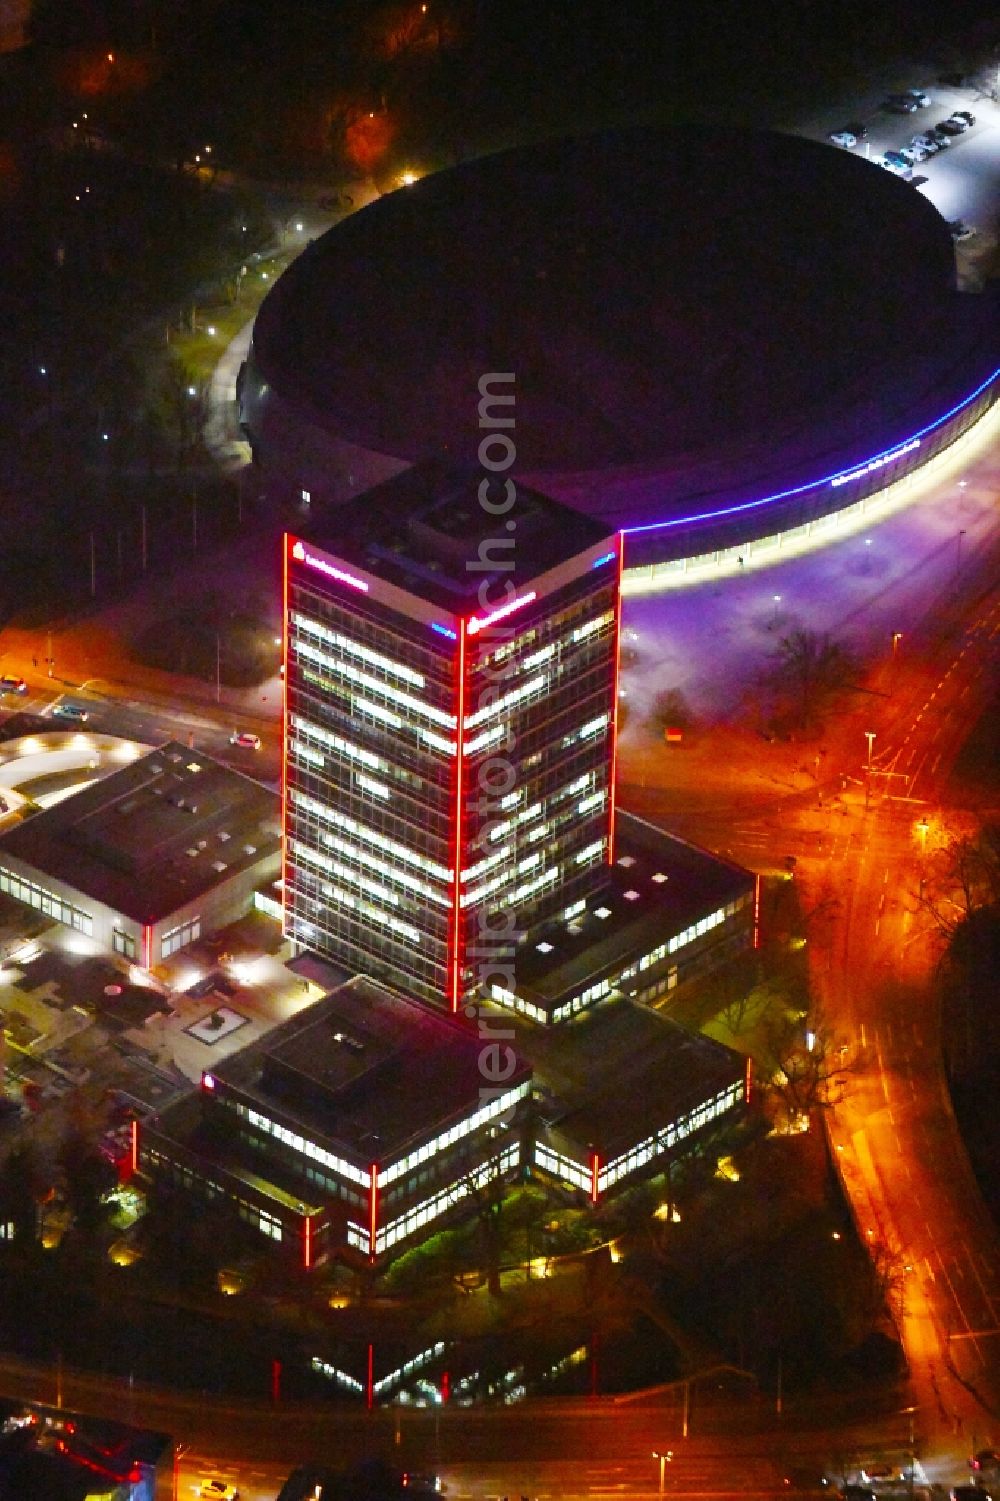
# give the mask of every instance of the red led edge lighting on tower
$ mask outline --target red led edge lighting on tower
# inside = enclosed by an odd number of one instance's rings
[[[537,598],[537,592],[533,590],[509,600],[483,617],[471,617],[467,623],[468,635],[474,635],[497,621],[502,619],[515,611],[532,602]]]
[[[746,1061],[745,1078],[745,1088],[744,1103],[749,1104],[751,1099],[752,1079],[752,1060],[749,1056]]]
[[[623,564],[624,536],[618,533],[617,580],[615,603],[615,619],[613,697],[611,727],[611,757],[609,775],[608,865],[615,863],[616,775],[618,724],[621,616],[621,588]]]
[[[131,1164],[131,1173],[134,1174],[138,1172],[139,1154],[139,1127],[138,1120],[133,1118],[131,1122],[130,1132]]]
[[[760,878],[759,872],[754,878],[753,919],[753,948],[756,950],[760,948]]]
[[[372,1410],[374,1401],[374,1390],[373,1369],[374,1365],[373,1344],[369,1343],[368,1347],[367,1370],[366,1401],[367,1409]]]
[[[467,623],[463,620],[459,622],[457,662],[457,717],[454,840],[454,862],[451,925],[448,961],[449,1009],[454,1013],[458,1012],[461,996],[462,946],[461,871],[463,851],[462,826],[464,759],[464,727]]]
[[[303,1266],[305,1270],[310,1270],[312,1266],[312,1223],[311,1218],[307,1216],[304,1221],[303,1252]]]
[[[152,924],[142,924],[142,937],[143,967],[148,973],[152,967],[152,949],[153,929]]]
[[[376,1253],[376,1243],[378,1220],[378,1164],[373,1162],[370,1166],[369,1232],[370,1240],[369,1257],[374,1260]]]
[[[294,544],[291,535],[286,533],[283,554],[282,585],[282,642],[281,651],[282,673],[280,788],[281,830],[281,881],[282,935],[287,933],[286,913],[287,909],[287,840],[286,833],[287,811],[287,766],[288,748],[287,715],[288,675],[289,667],[288,644],[289,553]]]
[[[596,1204],[599,1196],[599,1186],[598,1182],[600,1161],[598,1152],[593,1152],[591,1160],[591,1194],[592,1202]]]

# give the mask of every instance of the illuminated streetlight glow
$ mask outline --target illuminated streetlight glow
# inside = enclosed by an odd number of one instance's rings
[[[659,1461],[659,1491],[662,1496],[665,1490],[665,1467],[668,1462],[672,1462],[673,1456],[673,1450],[659,1451],[653,1450],[651,1456]]]

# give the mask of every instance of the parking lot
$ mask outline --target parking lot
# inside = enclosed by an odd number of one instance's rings
[[[964,133],[951,136],[947,147],[919,162],[902,177],[928,198],[948,222],[960,219],[977,229],[976,237],[961,244],[960,257],[973,263],[995,243],[997,206],[1000,201],[1000,105],[976,86],[944,84],[926,76],[915,65],[912,76],[888,79],[884,88],[875,88],[858,100],[845,102],[836,112],[829,110],[805,123],[797,133],[830,143],[830,137],[855,121],[865,126],[868,135],[850,150],[877,166],[887,151],[898,151],[918,135],[948,119],[956,111],[969,111],[976,123]],[[897,113],[882,107],[889,95],[911,89],[924,90],[932,102],[910,114]]]

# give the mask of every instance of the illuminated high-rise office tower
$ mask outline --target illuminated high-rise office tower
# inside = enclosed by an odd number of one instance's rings
[[[325,526],[285,538],[284,912],[287,935],[354,971],[369,973],[408,993],[456,1009],[476,985],[475,957],[487,933],[528,931],[556,915],[580,907],[599,886],[613,857],[615,721],[620,570],[618,541],[602,524],[495,475],[456,473],[431,462],[409,470],[333,513]]]

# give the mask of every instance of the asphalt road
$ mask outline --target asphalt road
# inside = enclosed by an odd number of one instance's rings
[[[261,781],[277,784],[280,774],[280,733],[272,718],[252,721],[246,716],[234,723],[231,710],[209,706],[177,706],[142,700],[127,692],[120,695],[97,679],[70,687],[56,679],[51,684],[32,682],[26,695],[7,695],[0,699],[0,724],[17,714],[31,715],[49,721],[45,729],[72,732],[76,730],[119,736],[155,746],[172,739],[199,749]],[[237,730],[251,729],[260,735],[263,744],[259,752],[230,745],[230,736]],[[83,725],[52,715],[56,705],[63,703],[78,705],[87,711],[88,719]]]
[[[931,1478],[951,1479],[972,1448],[1000,1438],[1000,1243],[972,1176],[950,1105],[940,1061],[938,1010],[933,978],[935,924],[920,902],[926,854],[919,824],[928,816],[931,840],[945,836],[951,803],[961,807],[961,790],[948,785],[955,761],[993,692],[1000,610],[994,549],[961,577],[962,592],[943,601],[886,671],[885,686],[850,717],[857,760],[815,768],[823,780],[806,789],[779,786],[764,807],[735,798],[708,814],[663,816],[670,829],[710,845],[759,870],[780,871],[786,855],[794,855],[805,910],[832,903],[822,931],[809,939],[814,981],[826,1025],[851,1045],[854,1072],[846,1097],[827,1123],[861,1236],[886,1247],[895,1283],[893,1296],[911,1373],[919,1429],[925,1436]],[[633,789],[655,815],[657,792]],[[865,729],[874,731],[871,771],[867,768]]]

